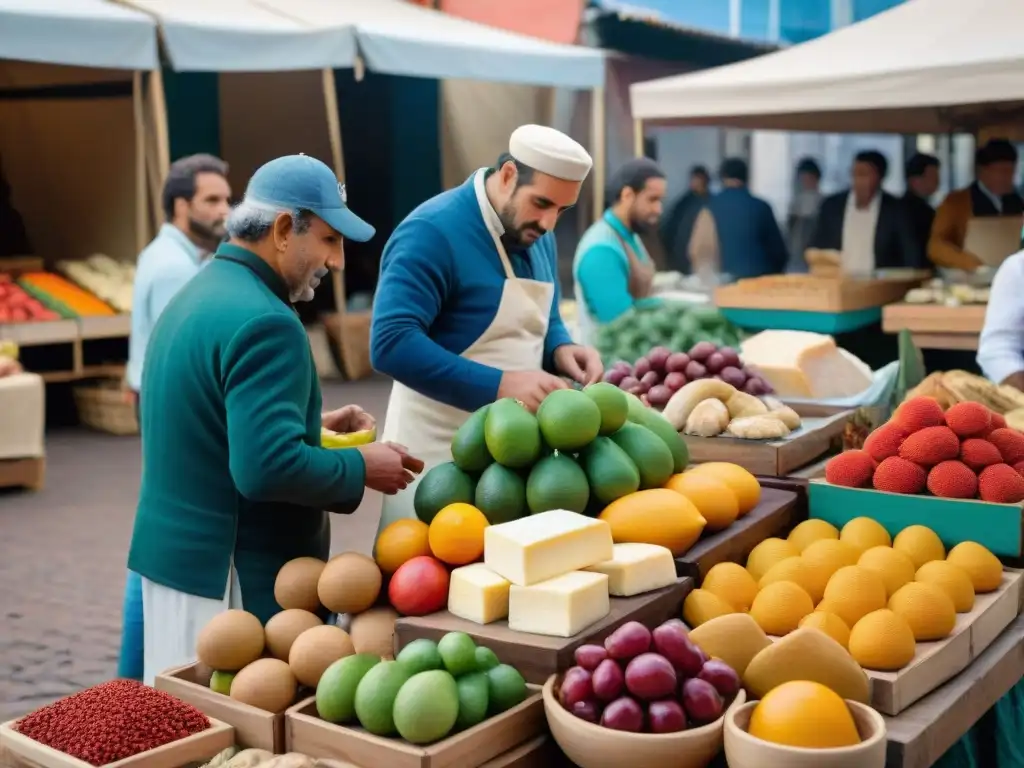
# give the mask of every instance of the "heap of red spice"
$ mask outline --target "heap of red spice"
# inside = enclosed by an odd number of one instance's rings
[[[943,498],[975,498],[996,503],[1016,503],[1024,501],[1024,434],[1007,427],[1004,419],[978,403],[962,402],[944,412],[935,398],[915,397],[901,404],[890,421],[869,434],[862,451],[847,451],[829,460],[825,470],[826,479],[830,484],[908,494],[928,492]]]
[[[169,694],[130,680],[114,680],[82,691],[35,711],[17,722],[15,728],[19,733],[40,743],[95,766],[101,766],[125,759],[201,732],[210,727],[210,722],[202,712]]]

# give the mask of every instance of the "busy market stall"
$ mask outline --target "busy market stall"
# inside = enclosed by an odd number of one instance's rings
[[[270,260],[307,259],[295,214],[311,189],[325,197],[309,213],[334,241],[368,239],[374,230],[348,207],[337,140],[333,167],[297,153],[264,163],[248,181],[247,194],[271,206],[271,223],[261,234],[220,244],[213,264],[185,287],[155,333],[142,419],[162,428],[143,456],[147,487],[141,495],[128,565],[145,583],[144,679],[110,679],[0,725],[0,759],[11,768],[469,768],[768,767],[865,768],[1012,764],[1013,745],[985,733],[1012,733],[1024,676],[1021,563],[1024,558],[1024,392],[962,370],[924,371],[919,326],[900,328],[898,358],[877,365],[843,343],[843,335],[883,320],[883,304],[969,308],[985,287],[952,288],[912,269],[848,276],[828,251],[813,257],[811,274],[752,277],[721,285],[636,269],[642,258],[615,232],[649,299],[592,328],[586,345],[571,344],[550,283],[517,274],[503,237],[521,253],[540,240],[497,213],[529,174],[549,186],[543,217],[572,206],[594,162],[580,145],[552,128],[526,124],[510,135],[508,157],[445,195],[443,212],[464,253],[486,253],[502,270],[462,264],[477,296],[496,297],[465,310],[445,342],[463,347],[461,375],[438,377],[407,319],[441,295],[440,280],[398,281],[382,269],[384,304],[374,318],[377,367],[395,379],[384,429],[354,405],[326,413],[291,304],[315,289],[308,272],[287,277]],[[89,300],[114,309],[120,293],[81,272],[107,265],[98,257],[65,270],[86,299],[51,274],[27,268],[0,286],[14,319],[56,323]],[[354,513],[367,486],[385,495],[384,512],[372,552],[327,552],[323,511]],[[449,247],[412,216],[396,231],[396,250],[427,262]],[[0,341],[0,393],[23,376],[18,346]],[[515,347],[516,365],[485,384],[499,345]],[[547,385],[502,389],[507,373],[543,377]],[[260,329],[237,344],[233,322],[251,330],[253,311]],[[167,4],[160,15],[174,39],[176,5]],[[532,370],[555,357],[554,373]]]

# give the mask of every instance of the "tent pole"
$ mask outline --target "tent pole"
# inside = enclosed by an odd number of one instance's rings
[[[634,155],[637,157],[645,157],[644,136],[644,127],[642,119],[634,119]]]
[[[152,116],[152,125],[156,143],[155,147],[158,178],[156,188],[161,189],[168,173],[170,162],[168,121],[165,94],[160,66],[148,73],[150,104]],[[154,209],[154,223],[158,228],[163,222],[163,213],[161,202],[158,197],[152,202]]]
[[[335,77],[333,69],[325,67],[322,71],[322,85],[326,111],[328,132],[331,149],[333,167],[336,175],[343,182],[345,178],[345,170]],[[342,269],[332,271],[332,281],[335,297],[336,312],[342,317],[346,311],[345,284],[342,265]]]
[[[136,232],[136,252],[141,253],[149,240],[149,215],[147,211],[147,199],[146,134],[145,111],[143,88],[143,72],[135,71],[132,76],[132,93],[135,148],[135,176],[136,198],[135,222]]]
[[[593,214],[594,221],[600,220],[603,215],[605,207],[606,146],[605,91],[603,87],[596,87],[592,90],[591,103],[591,141],[593,156],[594,209]]]

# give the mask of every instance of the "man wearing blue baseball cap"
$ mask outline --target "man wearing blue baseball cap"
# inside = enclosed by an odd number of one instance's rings
[[[325,559],[329,553],[329,520],[324,509],[351,514],[360,504],[365,487],[393,495],[413,481],[412,460],[401,446],[383,442],[339,451],[320,448],[322,426],[343,433],[372,426],[374,420],[356,405],[321,415],[321,392],[306,334],[291,303],[308,299],[329,269],[343,267],[343,238],[366,242],[375,230],[348,208],[345,191],[327,165],[303,154],[275,159],[255,171],[242,203],[231,212],[226,225],[230,239],[218,249],[211,263],[173,298],[152,331],[142,382],[141,413],[143,448],[142,482],[128,566],[143,577],[145,682],[152,684],[157,673],[196,659],[196,637],[210,619],[228,608],[243,608],[265,622],[280,609],[273,594],[276,576],[283,563],[302,555]]]

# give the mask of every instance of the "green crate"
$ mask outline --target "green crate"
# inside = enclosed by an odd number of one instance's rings
[[[998,504],[972,500],[947,499],[924,495],[908,495],[836,486],[821,480],[813,480],[809,486],[810,517],[824,520],[840,528],[852,519],[859,517],[869,517],[884,526],[892,537],[910,525],[922,525],[934,530],[948,549],[964,541],[974,541],[984,546],[1000,557],[1020,557],[1024,550],[1022,539],[1022,504]]]
[[[770,309],[752,308],[727,308],[720,309],[722,315],[732,323],[742,328],[756,330],[770,329],[806,331],[832,335],[851,332],[880,322],[882,311],[880,307],[872,307],[845,312],[828,312]]]

